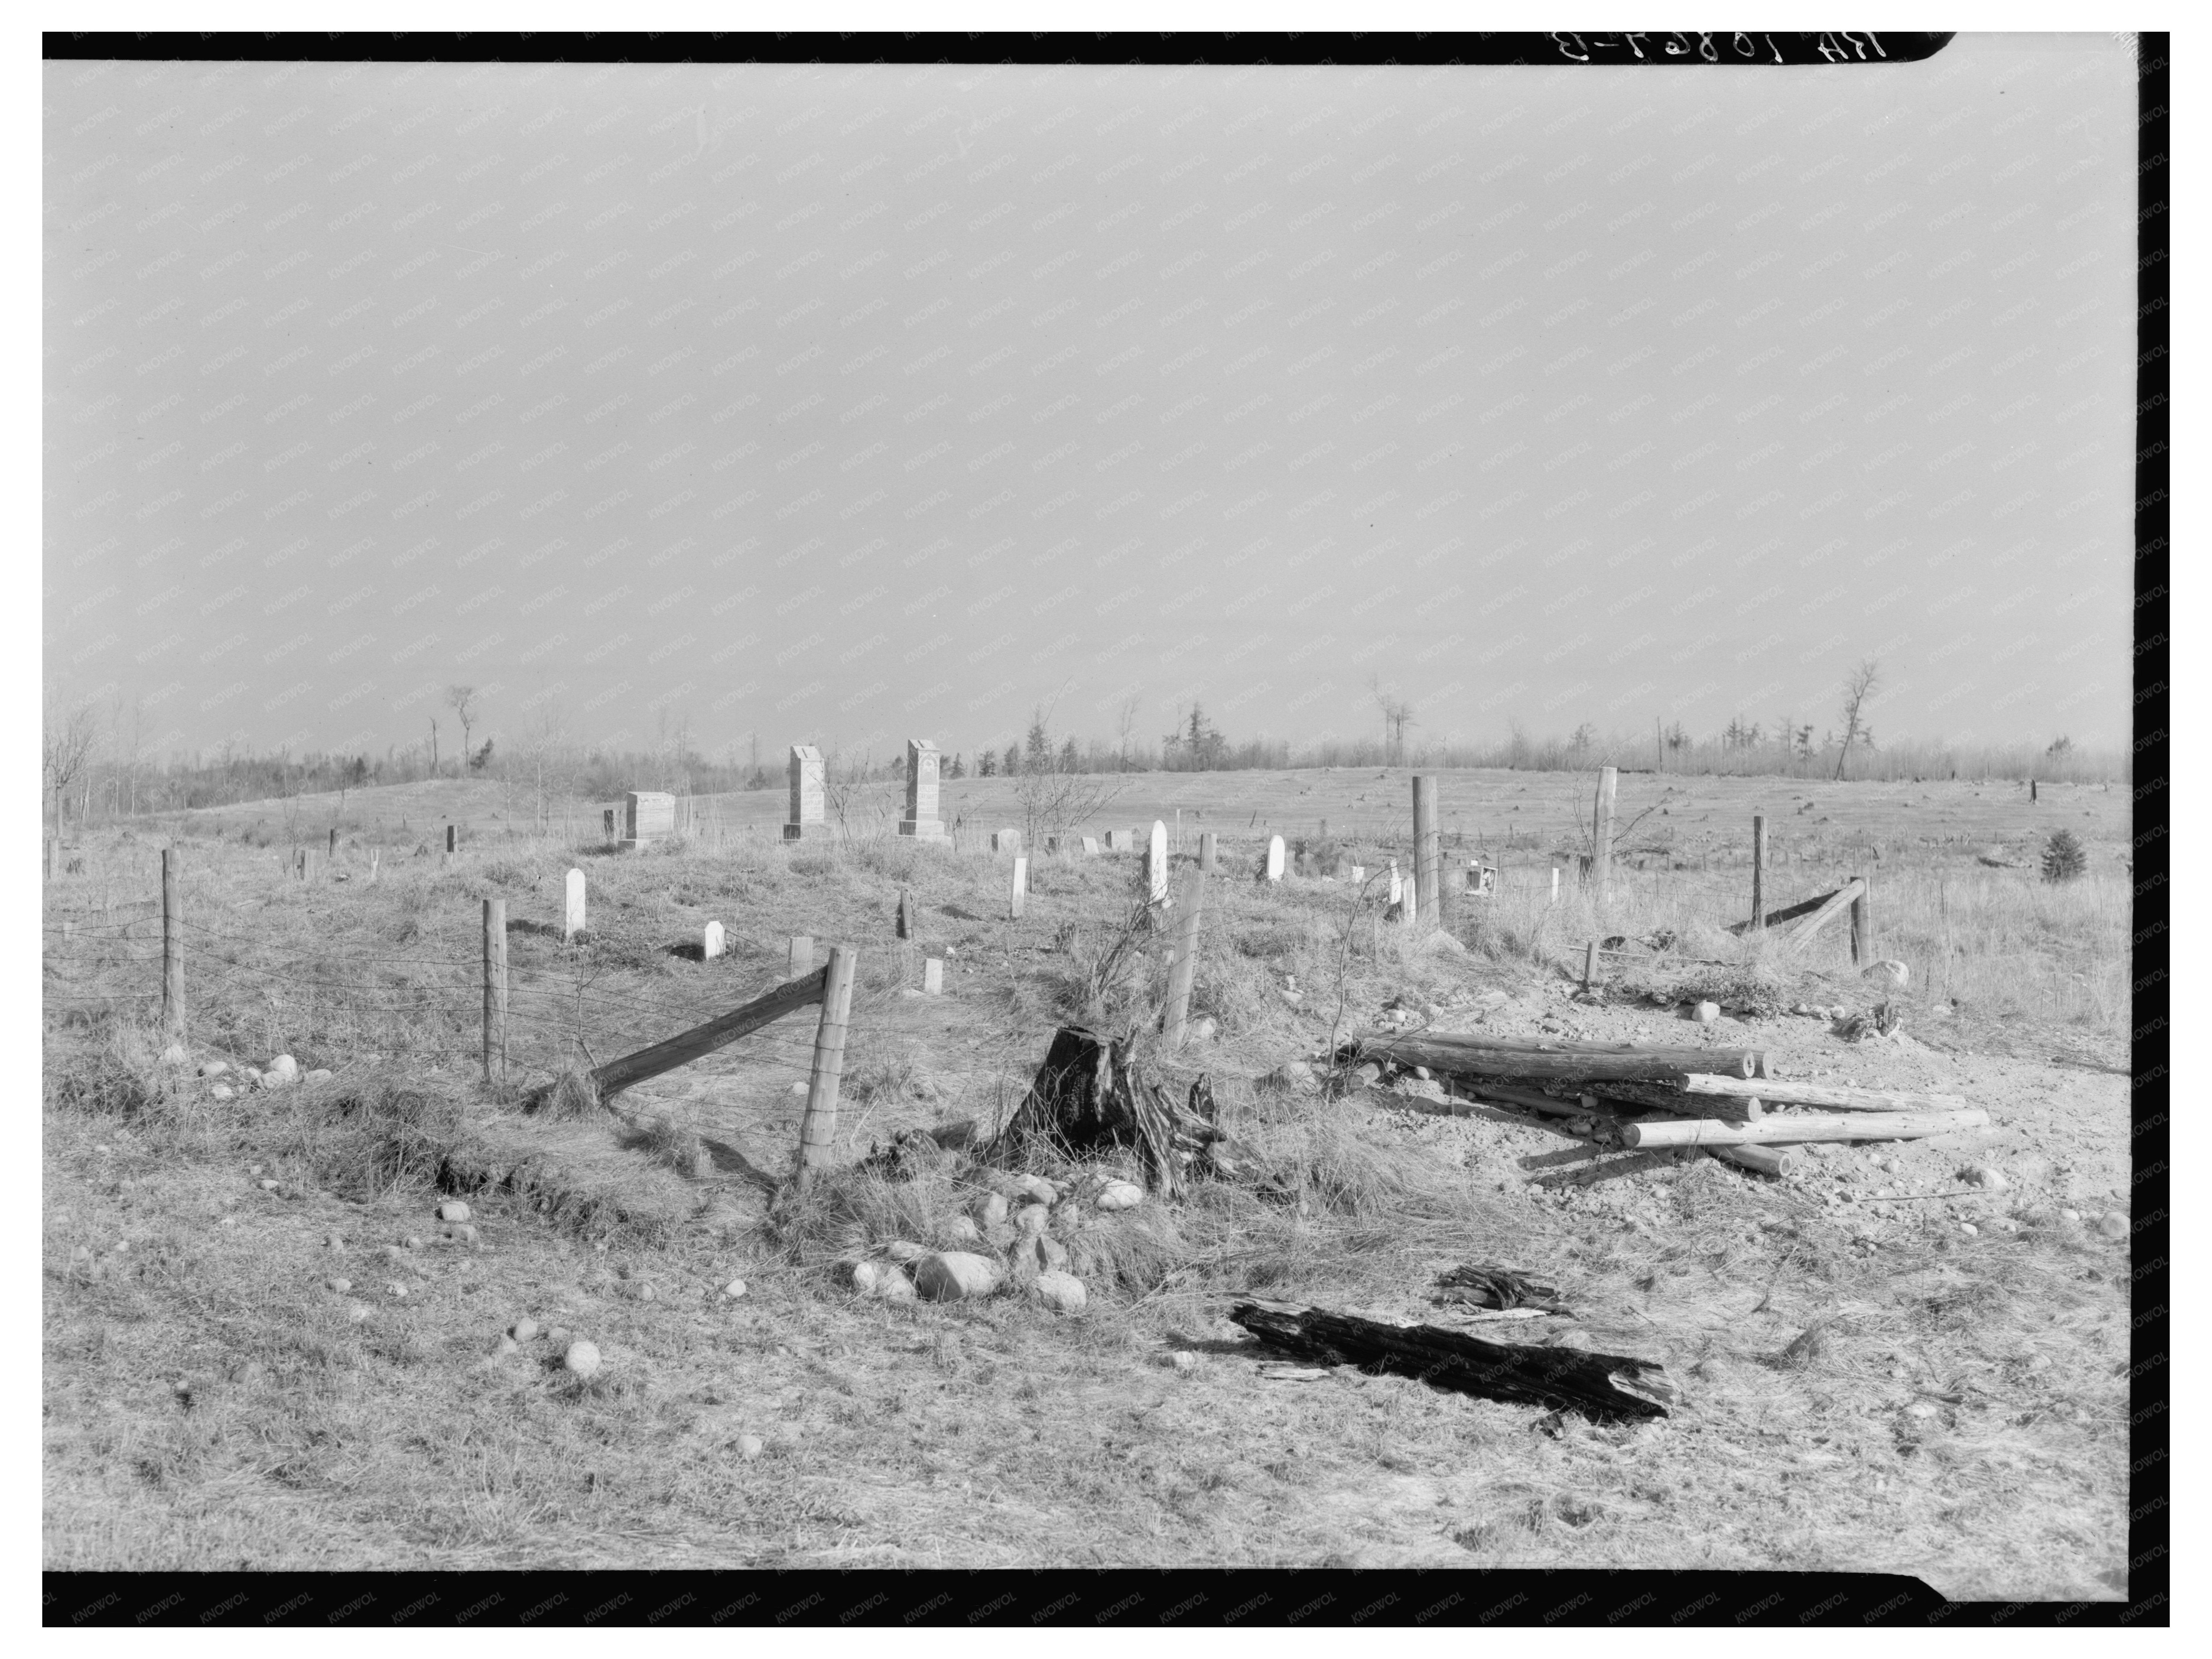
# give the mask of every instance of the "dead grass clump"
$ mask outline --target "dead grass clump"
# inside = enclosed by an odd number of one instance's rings
[[[555,1119],[595,1118],[604,1108],[591,1073],[571,1066],[562,1069],[545,1092],[536,1109]]]
[[[826,877],[833,874],[837,866],[835,859],[829,852],[793,854],[787,860],[787,868],[793,875],[814,878]]]
[[[1370,1137],[1334,1115],[1307,1115],[1279,1121],[1252,1137],[1278,1178],[1292,1184],[1307,1207],[1342,1216],[1365,1218],[1389,1212],[1437,1212],[1449,1205],[1453,1190],[1441,1173],[1413,1146],[1389,1144]]]
[[[712,1160],[697,1133],[692,1128],[657,1115],[641,1117],[634,1127],[631,1146],[679,1176],[697,1178],[712,1172]]]
[[[45,1097],[56,1108],[76,1112],[135,1117],[174,1102],[177,1096],[171,1079],[165,1076],[148,1038],[131,1027],[111,1025],[98,1039],[68,1054],[47,1053],[44,1069]]]
[[[894,1179],[869,1170],[849,1168],[823,1172],[804,1190],[787,1189],[772,1214],[769,1224],[775,1241],[794,1264],[823,1270],[842,1259],[870,1253],[896,1239],[933,1244],[946,1237],[945,1227],[959,1211],[958,1199],[948,1171],[928,1172],[911,1180]]]
[[[1066,1240],[1072,1272],[1094,1290],[1112,1286],[1140,1297],[1159,1289],[1194,1269],[1200,1252],[1184,1233],[1175,1208],[1149,1201],[1136,1210],[1092,1218]]]

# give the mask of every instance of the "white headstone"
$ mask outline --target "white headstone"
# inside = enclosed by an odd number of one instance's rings
[[[788,767],[789,793],[789,816],[783,828],[783,839],[788,842],[829,836],[824,814],[826,769],[820,750],[810,745],[792,745]]]
[[[813,939],[810,936],[793,936],[789,940],[788,974],[794,978],[813,970]]]
[[[1124,831],[1110,830],[1104,832],[1103,842],[1105,850],[1109,853],[1127,850],[1129,844],[1129,833]]]
[[[1097,856],[1100,854],[1100,842],[1097,837],[1085,836],[1081,839],[1082,850],[1085,856]]]
[[[1365,871],[1364,866],[1354,865],[1351,870],[1351,879],[1356,883],[1364,883],[1365,879]]]
[[[1396,861],[1394,858],[1389,863],[1389,884],[1388,902],[1395,906],[1404,901],[1404,881],[1397,868]]]
[[[1282,880],[1285,861],[1285,848],[1283,837],[1277,834],[1270,837],[1267,854],[1266,878],[1269,883]]]
[[[1557,866],[1553,866],[1551,872],[1551,903],[1556,906],[1559,898],[1560,872]]]
[[[1020,851],[1022,845],[1021,831],[1013,828],[992,833],[991,849],[994,853],[1011,854]]]
[[[944,963],[941,958],[929,957],[925,962],[923,990],[929,994],[941,994],[943,987]]]
[[[710,921],[705,925],[702,944],[702,959],[713,960],[723,954],[725,947],[725,931],[720,921]]]
[[[1027,889],[1027,859],[1022,856],[1016,856],[1013,861],[1010,896],[1010,917],[1018,920],[1023,915]]]
[[[1419,915],[1416,878],[1409,873],[1403,880],[1401,903],[1401,920],[1409,926],[1416,923]]]
[[[1156,820],[1152,830],[1146,854],[1150,902],[1156,904],[1166,902],[1169,894],[1168,832],[1164,822]]]
[[[563,943],[571,942],[576,934],[587,931],[586,916],[586,878],[581,869],[571,868],[566,876],[563,931]]]
[[[663,792],[630,792],[625,797],[623,846],[629,850],[637,850],[654,840],[673,835],[676,830],[676,804],[674,795]]]
[[[922,839],[940,839],[945,836],[945,828],[939,813],[940,752],[932,740],[910,738],[908,742],[906,815],[898,825],[899,835]]]

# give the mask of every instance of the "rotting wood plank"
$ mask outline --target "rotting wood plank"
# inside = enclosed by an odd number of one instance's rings
[[[1232,1306],[1228,1318],[1276,1349],[1311,1363],[1352,1365],[1364,1371],[1408,1376],[1436,1387],[1506,1402],[1578,1412],[1601,1422],[1666,1416],[1676,1391],[1656,1362],[1568,1347],[1492,1342],[1468,1333],[1431,1325],[1397,1326],[1322,1309],[1249,1300]]]
[[[1740,1074],[1753,1077],[1766,1052],[1759,1049],[1545,1038],[1519,1038],[1423,1030],[1404,1034],[1422,1042],[1452,1046],[1476,1052],[1613,1056],[1658,1060],[1685,1071],[1723,1074],[1748,1064],[1753,1068]]]
[[[1702,1101],[1716,1097],[1755,1097],[1768,1105],[1804,1105],[1841,1110],[1897,1111],[1966,1109],[1968,1103],[1964,1097],[1951,1094],[1881,1090],[1844,1085],[1786,1081],[1766,1079],[1747,1079],[1693,1073],[1684,1079],[1681,1087],[1690,1109],[1704,1109]]]
[[[1356,1047],[1355,1059],[1423,1066],[1434,1072],[1486,1077],[1584,1079],[1625,1079],[1676,1083],[1690,1073],[1678,1051],[1612,1054],[1547,1053],[1510,1050],[1485,1050],[1431,1042],[1419,1036],[1362,1039]],[[1752,1076],[1754,1062],[1749,1051],[1741,1051],[1735,1065],[1711,1064],[1711,1072],[1731,1071],[1744,1078]],[[1718,1056],[1722,1051],[1698,1051],[1700,1066]]]
[[[1866,883],[1856,878],[1827,898],[1820,907],[1784,937],[1784,946],[1790,951],[1801,950],[1817,933],[1836,916],[1846,911],[1866,891]]]
[[[741,1007],[648,1047],[607,1062],[591,1073],[592,1082],[603,1098],[699,1058],[762,1028],[785,1015],[822,1002],[830,969],[825,967],[778,986]]]
[[[1770,927],[1812,914],[1837,896],[1837,892],[1832,891],[1766,913],[1763,919],[1764,927]],[[1729,931],[1733,934],[1741,935],[1752,930],[1752,923],[1747,921],[1729,925]]]

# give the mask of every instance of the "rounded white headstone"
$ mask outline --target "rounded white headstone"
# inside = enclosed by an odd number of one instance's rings
[[[702,950],[704,958],[710,960],[719,957],[724,951],[725,934],[723,926],[717,921],[709,921],[704,927]]]
[[[1266,878],[1270,881],[1279,881],[1285,873],[1285,849],[1283,838],[1279,835],[1270,837],[1267,855]]]

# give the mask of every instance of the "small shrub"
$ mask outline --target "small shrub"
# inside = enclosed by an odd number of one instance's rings
[[[2061,829],[2051,835],[2042,855],[2041,867],[2044,881],[2055,884],[2076,879],[2087,872],[2087,852],[2070,830]]]

